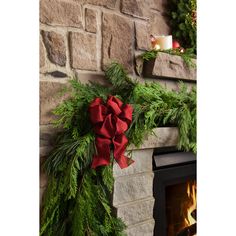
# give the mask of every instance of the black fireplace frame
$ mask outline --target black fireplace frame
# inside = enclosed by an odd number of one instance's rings
[[[192,153],[175,152],[170,154],[161,154],[154,156],[154,160],[153,164],[154,168],[153,194],[155,199],[153,214],[155,221],[154,236],[167,236],[166,208],[166,195],[165,191],[166,187],[172,185],[185,182],[188,180],[192,180],[196,179],[196,156]]]

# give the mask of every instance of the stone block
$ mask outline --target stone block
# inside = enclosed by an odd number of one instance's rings
[[[149,28],[147,24],[136,22],[135,23],[135,34],[136,44],[136,48],[142,50],[147,50],[151,48],[151,44],[149,32]]]
[[[76,69],[88,70],[92,70],[93,71],[97,69],[97,52],[96,39],[96,35],[92,34],[76,32],[70,32],[69,39],[71,54],[71,62],[72,67]]]
[[[166,12],[168,8],[168,0],[153,0],[153,4],[152,8],[161,12],[162,13],[166,13]]]
[[[81,6],[79,3],[75,2],[71,2],[67,0],[41,0],[40,3],[40,22],[50,25],[69,26],[73,27],[82,28],[82,13]]]
[[[151,197],[153,194],[153,178],[154,176],[152,172],[148,173],[144,173],[135,175],[120,177],[116,178],[114,184],[113,200],[113,204],[115,207],[121,204],[125,204],[126,203],[144,198]]]
[[[97,11],[96,11],[92,9],[86,8],[85,11],[85,27],[86,31],[94,33],[96,33],[97,29]]]
[[[45,51],[42,40],[40,40],[40,68],[44,67],[45,65]]]
[[[66,64],[66,49],[65,44],[64,37],[60,34],[53,32],[42,31],[43,40],[46,48],[48,57],[51,62],[58,65],[63,66],[67,65]]]
[[[41,81],[40,84],[40,124],[50,124],[56,117],[52,112],[64,99],[68,98],[68,95],[61,96],[61,91],[65,88],[66,84],[64,83],[57,82]]]
[[[140,224],[134,225],[132,227],[128,227],[126,230],[127,235],[130,236],[152,236],[154,235],[154,231],[155,221],[153,220],[148,220],[150,221],[146,221]]]
[[[148,220],[153,219],[153,214],[154,200],[155,202],[154,198],[148,198],[148,199],[137,201],[132,202],[132,203],[121,206],[117,209],[117,216],[121,218],[127,226],[135,224]]]
[[[171,33],[171,29],[169,25],[170,25],[167,18],[162,15],[161,13],[157,12],[151,12],[150,15],[150,34],[157,35],[169,35]]]
[[[116,5],[117,0],[77,0],[78,2],[82,2],[81,1],[86,4],[90,4],[98,6],[102,6],[110,9],[114,9]]]
[[[159,128],[153,129],[153,135],[149,135],[145,138],[143,143],[139,149],[146,149],[162,147],[173,147],[177,145],[178,143],[179,133],[178,128],[174,127],[161,127]],[[129,150],[133,150],[137,149],[136,147],[131,145],[128,149]]]
[[[133,59],[132,52],[133,30],[133,26],[130,20],[120,16],[112,14],[104,13],[102,21],[102,38],[103,42],[102,47],[102,59],[103,69],[113,61],[116,61],[120,63],[125,67],[128,72],[133,72]]]
[[[165,77],[179,79],[192,80],[196,81],[196,68],[191,67],[187,65],[181,57],[176,55],[171,55],[167,53],[158,53],[158,55],[156,59],[144,63],[143,72],[144,76],[151,77]],[[192,59],[192,63],[196,64],[196,59]]]
[[[141,0],[143,1],[137,0],[122,0],[121,3],[121,12],[124,12],[122,13],[127,14],[135,17],[144,18],[149,18],[149,9],[150,3],[154,0]]]
[[[126,176],[139,173],[146,172],[151,172],[152,170],[152,161],[153,149],[147,149],[143,150],[139,149],[141,150],[136,150],[132,151],[132,158],[135,162],[128,167],[122,170],[116,162],[113,166],[113,176],[115,177]]]

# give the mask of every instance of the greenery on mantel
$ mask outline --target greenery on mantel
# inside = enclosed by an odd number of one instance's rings
[[[182,57],[182,58],[188,67],[196,68],[196,64],[194,63],[192,59],[196,59],[196,55],[193,53],[193,49],[189,48],[190,49],[186,49],[184,52],[180,52],[180,50],[178,49],[159,50],[157,50],[154,49],[147,51],[142,54],[141,53],[141,58],[146,61],[157,58],[159,52],[167,53],[171,55],[176,55]]]
[[[128,145],[132,144],[138,147],[142,144],[146,135],[151,134],[154,128],[164,126],[177,126],[179,129],[179,139],[178,148],[184,151],[192,150],[196,153],[196,90],[194,86],[190,92],[183,83],[179,83],[179,91],[169,91],[164,88],[158,83],[149,83],[141,84],[136,80],[130,78],[121,65],[113,62],[106,71],[106,77],[111,83],[111,87],[104,87],[96,83],[92,83],[84,85],[75,79],[70,81],[70,85],[66,92],[71,96],[55,109],[55,114],[59,117],[55,122],[56,126],[62,127],[62,131],[58,137],[57,144],[47,159],[44,165],[45,170],[48,176],[48,185],[43,198],[41,217],[41,226],[40,235],[45,236],[120,236],[125,235],[124,230],[126,226],[119,217],[117,218],[113,209],[111,196],[114,182],[112,171],[114,159],[111,151],[111,164],[107,166],[100,166],[95,170],[91,168],[92,157],[95,152],[95,136],[92,125],[89,120],[88,107],[95,98],[100,97],[105,101],[109,95],[117,96],[124,104],[131,104],[133,108],[133,119],[129,128],[125,134],[128,139]]]

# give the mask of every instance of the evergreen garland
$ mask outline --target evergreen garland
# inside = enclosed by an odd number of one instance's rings
[[[133,144],[138,147],[142,144],[145,136],[151,133],[154,128],[162,126],[177,126],[179,129],[179,139],[178,148],[187,151],[192,150],[196,153],[196,89],[194,88],[189,92],[184,84],[180,82],[180,88],[178,92],[168,91],[157,83],[149,83],[141,84],[131,79],[120,64],[114,63],[106,70],[106,77],[111,82],[111,87],[104,87],[96,83],[92,83],[84,85],[75,79],[70,81],[72,85],[66,90],[70,95],[69,99],[65,101],[56,108],[54,113],[58,116],[55,125],[63,128],[58,138],[57,144],[47,159],[44,165],[45,170],[48,175],[48,185],[43,198],[41,217],[41,226],[40,235],[45,236],[120,236],[125,235],[124,230],[126,227],[122,220],[115,215],[111,199],[114,179],[113,181],[112,169],[113,165],[99,167],[95,170],[90,167],[95,148],[94,142],[95,138],[92,127],[89,121],[88,112],[88,107],[94,98],[100,97],[106,100],[109,94],[116,96],[124,102],[132,105],[134,109],[133,114],[133,120],[126,134],[130,144]]]

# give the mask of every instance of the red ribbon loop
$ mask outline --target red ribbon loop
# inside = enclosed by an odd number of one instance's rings
[[[134,161],[125,156],[124,154],[128,140],[124,134],[127,130],[132,121],[132,114],[133,110],[132,106],[128,104],[124,105],[119,99],[113,96],[109,96],[105,106],[101,98],[95,98],[89,107],[90,119],[94,127],[94,131],[96,135],[95,145],[96,143],[97,154],[93,156],[92,167],[94,169],[98,166],[109,165],[110,161],[110,152],[111,144],[113,144],[114,150],[114,157],[117,162],[121,168],[125,168],[129,166]]]

